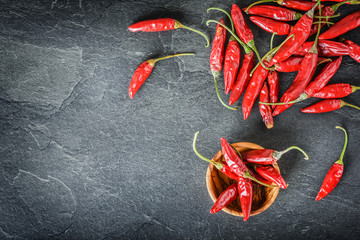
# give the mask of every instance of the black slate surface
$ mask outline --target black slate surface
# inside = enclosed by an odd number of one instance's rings
[[[266,130],[256,106],[248,120],[244,121],[241,111],[228,111],[217,100],[208,61],[210,52],[201,36],[182,29],[158,33],[132,33],[126,30],[129,25],[148,18],[172,17],[213,37],[215,25],[205,26],[206,19],[224,17],[221,13],[205,13],[208,7],[220,7],[230,10],[233,1],[26,1],[0,1],[0,157],[0,239],[289,239],[357,239],[360,233],[359,220],[360,213],[359,162],[359,111],[345,107],[337,112],[314,115],[302,114],[299,110],[317,100],[309,100],[298,104],[276,118],[274,129]],[[287,190],[281,190],[275,202],[267,211],[244,222],[223,212],[213,215],[209,213],[212,203],[206,189],[205,181],[206,163],[196,157],[191,148],[193,135],[199,129],[198,150],[210,159],[220,148],[220,137],[225,137],[229,142],[248,141],[270,148],[281,150],[291,145],[298,145],[307,151],[312,160],[305,162],[299,152],[289,152],[279,163],[283,176],[290,185]],[[317,203],[314,199],[327,171],[340,155],[344,139],[343,133],[335,128],[336,124],[345,127],[349,134],[349,144],[345,156],[345,172],[337,188],[329,196]],[[181,52],[194,52],[197,56],[176,58],[158,63],[150,77],[131,101],[128,96],[128,86],[134,70],[142,62],[152,57],[163,56]],[[359,86],[360,65],[346,55],[339,70],[330,82],[347,82]],[[262,55],[267,51],[271,35],[249,22],[254,32],[256,45]],[[296,74],[281,74],[281,94],[287,89]],[[360,28],[343,35],[359,44]],[[340,10],[342,15],[359,10],[358,6],[343,6]],[[360,105],[359,93],[355,93],[345,101]],[[235,1],[242,7],[247,6],[251,1]],[[220,86],[224,99],[223,84],[221,76]],[[275,43],[279,44],[283,38],[276,37]]]

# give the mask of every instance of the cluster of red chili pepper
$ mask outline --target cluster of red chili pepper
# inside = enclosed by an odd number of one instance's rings
[[[274,168],[273,164],[277,162],[282,156],[284,154],[291,150],[295,149],[300,151],[305,155],[305,159],[309,159],[307,154],[300,148],[296,146],[292,146],[282,151],[277,151],[270,149],[266,149],[252,150],[240,153],[223,138],[221,140],[222,153],[226,162],[219,162],[213,161],[201,155],[196,148],[196,143],[198,132],[196,132],[194,138],[193,145],[193,149],[197,156],[204,160],[213,164],[220,171],[228,177],[237,181],[237,183],[230,186],[223,192],[219,196],[217,200],[210,211],[211,213],[215,213],[227,206],[239,196],[243,215],[243,220],[247,221],[250,216],[253,197],[253,182],[268,187],[279,187],[284,189],[288,188],[286,182],[279,172]]]

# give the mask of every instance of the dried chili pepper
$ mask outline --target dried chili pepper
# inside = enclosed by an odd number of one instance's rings
[[[264,183],[271,185],[273,182],[270,180],[264,178],[258,173],[254,170],[251,168],[255,167],[253,165],[255,164],[249,164],[251,165],[247,165],[249,171],[251,175],[257,179],[258,180]]]
[[[299,0],[260,0],[248,6],[247,9],[251,9],[254,6],[261,3],[272,2],[274,2],[282,6],[293,9],[303,11],[307,11],[313,8],[316,4],[311,2]]]
[[[280,62],[286,59],[292,55],[306,40],[308,38],[311,28],[313,20],[314,10],[314,8],[305,13],[301,19],[297,22],[293,28],[290,33],[290,35],[294,35],[295,37],[294,39],[290,39],[282,46],[271,60],[269,64],[269,66],[271,66],[278,62]]]
[[[265,166],[259,165],[255,165],[254,167],[256,172],[258,173],[264,178],[275,183],[275,184],[281,188],[286,189],[287,187],[286,181],[284,179],[281,175],[273,166],[269,165]]]
[[[284,22],[279,21],[267,18],[256,16],[251,16],[250,19],[253,22],[261,28],[266,31],[271,33],[275,33],[278,35],[288,35],[290,32],[292,28],[292,26],[291,25]]]
[[[182,24],[178,21],[174,19],[168,18],[161,18],[157,19],[147,20],[139,22],[138,22],[128,27],[128,29],[132,32],[140,32],[138,31],[145,32],[154,32],[172,30],[180,28],[182,28],[195,32],[199,34],[205,38],[207,43],[206,47],[208,47],[210,44],[209,38],[203,33],[198,30],[192,28],[184,25]]]
[[[259,107],[260,113],[267,128],[270,129],[273,127],[273,120],[271,107],[267,105],[261,104],[259,104]],[[266,82],[265,82],[259,96],[259,100],[262,102],[268,103],[269,101],[269,90]]]
[[[238,188],[237,183],[235,183],[231,185],[221,193],[211,209],[210,212],[211,213],[213,214],[220,211],[222,209],[227,206],[237,198],[238,194]]]
[[[270,165],[276,163],[282,156],[284,154],[291,150],[295,149],[299,151],[304,155],[306,160],[310,159],[309,158],[305,151],[300,148],[296,146],[292,146],[282,151],[277,151],[270,149],[265,149],[251,150],[246,152],[242,152],[241,155],[245,162],[248,163],[252,163],[266,165]]]
[[[249,51],[251,52],[245,54],[236,82],[235,82],[231,92],[230,95],[229,101],[229,105],[233,104],[238,100],[245,89],[247,87],[250,80],[250,73],[253,68],[255,65],[255,57],[253,51]]]
[[[267,79],[269,86],[270,103],[275,103],[278,101],[279,87],[279,80],[278,73],[275,71],[270,71],[268,74],[268,79]],[[276,108],[275,107],[274,105],[270,107],[272,107],[272,108]],[[261,102],[261,99],[260,100]]]
[[[303,59],[303,57],[296,56],[292,56],[285,60],[274,65],[277,72],[294,72],[299,70]],[[318,65],[322,63],[331,61],[331,59],[322,57],[318,57]]]
[[[348,141],[348,138],[347,133],[345,129],[339,126],[336,126],[337,129],[341,129],[345,134],[345,140],[342,152],[339,158],[332,166],[328,172],[317,195],[315,200],[318,201],[322,199],[330,193],[336,187],[340,180],[343,174],[344,166],[343,159],[347,145]]]
[[[282,7],[264,5],[260,6],[256,6],[249,8],[251,9],[243,8],[243,11],[249,14],[256,15],[260,15],[260,16],[269,18],[282,21],[291,21],[300,19],[302,16],[302,14],[296,12]]]
[[[351,85],[346,83],[338,83],[334,84],[331,84],[324,87],[320,90],[312,95],[314,96],[312,97],[328,99],[331,98],[341,98],[345,97],[358,90],[360,90],[360,87]]]
[[[240,46],[238,42],[231,36],[225,53],[224,72],[225,92],[227,95],[233,87],[233,86],[235,82],[240,64],[240,59],[241,55]]]
[[[192,53],[180,53],[182,54],[177,54],[163,57],[154,59],[150,59],[146,61],[139,65],[137,69],[135,71],[131,80],[129,88],[129,96],[132,100],[137,91],[139,90],[142,85],[149,76],[151,73],[156,62],[162,60],[174,57],[189,55],[195,55]]]
[[[335,24],[329,29],[323,33],[319,36],[319,39],[330,39],[335,38],[347,32],[360,26],[360,11],[358,11],[348,15]]]
[[[240,177],[237,184],[239,196],[240,198],[241,208],[243,215],[243,221],[247,221],[249,219],[251,211],[252,204],[253,188],[252,180],[247,178]]]
[[[327,40],[319,40],[318,45],[319,56],[330,57],[345,55],[349,55],[349,51],[345,44],[338,42]],[[314,42],[305,42],[297,51],[293,53],[293,55],[302,56],[306,55],[306,53],[308,53]]]
[[[343,40],[343,43],[346,45],[349,52],[349,56],[355,60],[360,63],[360,46],[349,40]]]
[[[306,113],[319,113],[330,112],[339,109],[344,106],[348,106],[360,110],[360,107],[347,103],[340,99],[328,99],[321,101],[310,106],[305,108],[301,109],[301,112]]]

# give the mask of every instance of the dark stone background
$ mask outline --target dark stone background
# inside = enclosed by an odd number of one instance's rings
[[[254,239],[354,239],[359,237],[360,195],[359,175],[360,167],[358,154],[360,141],[359,111],[345,107],[337,112],[314,115],[303,114],[298,110],[318,100],[309,100],[298,104],[276,118],[274,129],[266,130],[256,106],[247,121],[242,120],[242,113],[228,110],[218,102],[209,68],[210,48],[204,48],[204,38],[188,31],[180,30],[157,33],[131,33],[126,28],[137,21],[151,18],[172,17],[213,37],[215,25],[205,26],[206,19],[219,19],[224,14],[213,12],[207,15],[206,8],[216,6],[229,10],[233,1],[74,1],[70,0],[4,1],[0,2],[0,157],[0,239]],[[291,145],[298,145],[307,151],[311,158],[307,163],[298,152],[288,153],[279,163],[284,177],[290,185],[287,190],[281,190],[275,203],[265,212],[252,218],[247,222],[222,212],[212,215],[208,212],[213,204],[206,190],[205,179],[206,163],[195,156],[191,146],[194,133],[199,130],[198,150],[210,159],[220,148],[220,137],[226,137],[229,142],[248,141],[270,148],[281,150]],[[336,124],[345,127],[349,134],[349,143],[345,158],[345,172],[337,188],[321,202],[313,201],[327,171],[340,155],[344,139],[342,131],[335,129]],[[128,86],[135,68],[146,59],[181,52],[196,52],[196,57],[185,57],[159,62],[150,77],[131,101],[128,96]],[[359,86],[359,64],[347,56],[331,82],[347,82]],[[271,35],[249,22],[254,32],[256,44],[262,55],[267,51]],[[280,74],[282,93],[289,87],[296,74]],[[359,44],[360,28],[344,35]],[[341,16],[359,10],[358,6],[340,7]],[[359,92],[345,99],[351,103],[360,105]],[[243,8],[251,1],[236,1]],[[221,79],[220,88],[225,99],[223,84]],[[283,37],[276,37],[275,43],[279,44]]]

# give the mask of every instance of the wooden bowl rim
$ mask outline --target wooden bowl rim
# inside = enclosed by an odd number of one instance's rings
[[[211,173],[215,168],[213,164],[210,163],[207,169],[206,178],[206,183],[207,189],[211,198],[214,203],[217,199],[217,196],[216,198],[215,193],[211,188],[211,179],[212,181]],[[264,211],[270,207],[273,203],[277,197],[279,192],[280,188],[275,188],[269,201],[260,208],[254,211],[251,211],[250,216],[253,216],[258,214]],[[236,148],[246,148],[245,152],[246,151],[253,149],[265,149],[261,146],[253,143],[247,142],[237,142],[237,143],[230,144]],[[226,207],[221,210],[229,214],[236,216],[243,217],[243,213],[238,211],[231,210],[230,208]],[[215,160],[220,158],[222,155],[222,151],[221,150],[216,153],[212,159],[213,161],[217,161]],[[273,165],[280,173],[280,170],[277,163],[273,164]]]

